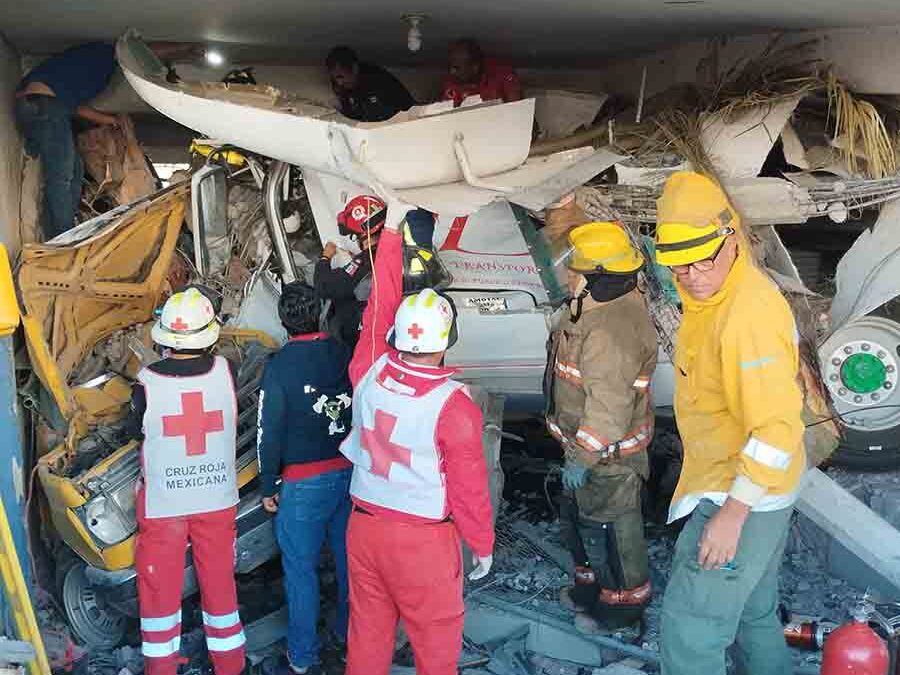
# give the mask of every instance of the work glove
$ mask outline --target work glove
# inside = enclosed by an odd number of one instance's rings
[[[586,485],[589,469],[576,462],[567,459],[562,472],[562,483],[564,488],[568,490],[576,490]]]
[[[406,217],[409,212],[415,210],[416,206],[403,201],[395,196],[393,192],[386,191],[382,194],[379,190],[378,194],[384,201],[387,207],[387,211],[385,221],[385,228],[391,230],[401,232],[406,221]]]
[[[484,578],[490,571],[493,561],[493,555],[488,555],[483,557],[473,554],[472,561],[475,566],[472,572],[469,573],[468,578],[469,580],[474,581]]]

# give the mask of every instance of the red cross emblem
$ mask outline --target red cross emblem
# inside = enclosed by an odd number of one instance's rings
[[[186,330],[190,327],[183,320],[179,315],[171,325],[172,329],[181,331],[182,330]]]
[[[201,391],[181,393],[181,399],[183,415],[166,415],[162,417],[164,437],[184,436],[187,456],[206,455],[206,434],[224,430],[223,410],[205,411],[203,407],[203,395]]]
[[[390,438],[397,423],[397,417],[383,411],[375,410],[374,429],[368,429],[364,425],[361,434],[361,446],[371,455],[371,472],[376,475],[387,479],[392,465],[396,463],[411,467],[411,450],[390,442]]]
[[[412,338],[412,339],[416,340],[424,333],[424,329],[420,328],[417,323],[413,323],[408,329],[408,333]]]

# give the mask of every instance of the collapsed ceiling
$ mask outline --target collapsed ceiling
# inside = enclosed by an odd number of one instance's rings
[[[113,39],[129,27],[138,28],[150,39],[231,43],[234,58],[274,62],[319,62],[330,47],[343,42],[356,46],[365,56],[393,65],[442,63],[447,39],[469,33],[497,52],[516,60],[521,65],[593,66],[597,60],[645,51],[657,46],[698,37],[777,30],[803,30],[830,27],[900,24],[900,6],[893,0],[798,0],[788,3],[778,0],[638,0],[625,3],[612,0],[519,0],[494,4],[473,0],[440,3],[403,0],[267,0],[263,5],[235,0],[201,0],[175,4],[158,0],[92,0],[90,8],[64,0],[36,0],[26,3],[10,3],[4,10],[3,33],[23,53],[45,54],[86,39]],[[415,55],[407,51],[405,13],[425,13],[423,50]]]

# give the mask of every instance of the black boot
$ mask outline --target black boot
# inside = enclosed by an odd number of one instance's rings
[[[634,624],[642,618],[644,610],[652,598],[646,544],[643,532],[643,521],[640,512],[632,512],[619,517],[613,522],[601,523],[584,519],[579,520],[579,526],[598,586],[590,611],[597,622],[612,630]]]

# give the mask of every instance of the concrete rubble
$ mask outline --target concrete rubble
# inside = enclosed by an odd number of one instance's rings
[[[555,457],[523,462],[518,443],[506,443],[503,458],[507,469],[505,499],[497,518],[498,541],[494,571],[486,580],[466,585],[467,622],[461,672],[476,675],[629,675],[658,672],[660,615],[663,593],[670,571],[677,530],[659,523],[657,510],[646,527],[655,596],[640,628],[597,637],[580,635],[574,628],[574,614],[558,604],[559,590],[572,583],[570,560],[561,536],[554,503],[560,489]],[[870,579],[852,555],[835,547],[835,542],[799,513],[792,527],[781,571],[781,600],[786,617],[842,623],[865,592],[887,600],[893,597],[891,588],[877,588],[877,579]],[[277,559],[248,574],[238,578],[241,613],[246,619],[251,664],[263,675],[276,675],[283,650],[284,616],[265,622],[283,606]],[[133,624],[124,645],[113,650],[83,650],[74,644],[61,611],[49,595],[44,592],[39,618],[47,630],[47,643],[53,663],[90,675],[143,675],[137,628]],[[900,472],[864,473],[830,468],[828,475],[892,524],[900,528]],[[186,600],[182,653],[188,662],[184,672],[193,675],[210,672],[196,598]],[[334,587],[332,564],[326,552],[322,560],[323,625],[333,611]],[[797,672],[815,672],[822,653],[793,650]],[[397,665],[393,675],[414,675],[414,667]],[[660,433],[657,449],[671,440],[669,434]],[[332,663],[334,673],[342,672],[339,662]]]

